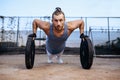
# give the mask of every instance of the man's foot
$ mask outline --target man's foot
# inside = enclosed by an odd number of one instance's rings
[[[48,55],[48,63],[53,63],[52,59],[53,57],[53,55]]]
[[[59,64],[62,64],[63,62],[62,58],[61,60],[60,58],[58,61]]]
[[[48,58],[48,63],[53,63],[53,61],[49,59]]]
[[[61,58],[57,56],[58,63],[61,64],[63,63],[63,60]]]

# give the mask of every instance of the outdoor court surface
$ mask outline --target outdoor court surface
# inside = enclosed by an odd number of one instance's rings
[[[33,69],[28,70],[25,66],[25,58],[24,54],[19,54],[21,55],[0,55],[0,80],[120,80],[120,58],[94,58],[94,62],[92,68],[90,70],[86,70],[82,68],[80,63],[79,56],[80,55],[63,55],[62,57],[64,61],[64,63],[63,64],[59,64],[56,62],[52,64],[48,64],[47,61],[47,56],[45,55],[36,54],[35,57],[35,64],[33,68]]]

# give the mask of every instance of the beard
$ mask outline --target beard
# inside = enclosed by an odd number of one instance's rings
[[[59,26],[59,25],[55,27],[55,30],[59,32],[63,30],[63,26]]]

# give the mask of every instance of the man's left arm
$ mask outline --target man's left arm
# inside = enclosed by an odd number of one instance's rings
[[[68,22],[69,24],[68,23],[69,27],[69,28],[72,32],[73,31],[78,28],[79,28],[80,34],[80,38],[83,38],[84,36],[84,21],[82,20],[76,20]]]

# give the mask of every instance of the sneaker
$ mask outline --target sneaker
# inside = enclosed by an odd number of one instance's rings
[[[59,57],[57,57],[58,62],[59,64],[63,63],[63,60]]]
[[[48,63],[53,63],[53,61],[49,59],[48,58]]]
[[[48,57],[48,63],[53,63],[52,59],[53,57],[54,56],[50,55]]]
[[[59,64],[62,64],[63,62],[62,58],[61,60],[60,58],[58,61]]]

